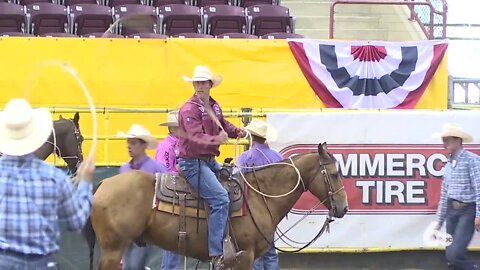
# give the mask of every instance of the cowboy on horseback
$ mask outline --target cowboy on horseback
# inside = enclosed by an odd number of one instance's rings
[[[214,157],[220,155],[219,146],[230,138],[245,137],[246,133],[244,129],[236,127],[224,118],[220,106],[210,95],[210,89],[217,86],[222,82],[222,77],[218,75],[214,76],[206,66],[196,66],[192,79],[184,75],[183,80],[193,83],[195,93],[182,107],[179,112],[179,126],[181,133],[179,144],[179,166],[185,175],[187,180],[198,192],[201,198],[209,204],[208,227],[208,244],[209,254],[215,269],[224,269],[222,241],[225,236],[230,203],[228,193],[217,179],[216,174],[221,168]],[[237,258],[244,252],[240,251],[236,253]]]

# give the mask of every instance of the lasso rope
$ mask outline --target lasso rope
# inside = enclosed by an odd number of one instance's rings
[[[90,93],[78,74],[76,70],[68,63],[57,60],[47,60],[49,61],[44,61],[39,64],[30,77],[25,88],[25,96],[27,96],[30,91],[32,87],[33,81],[40,75],[40,71],[46,67],[50,66],[54,66],[59,67],[68,74],[75,79],[77,83],[80,87],[88,103],[92,119],[92,126],[93,131],[92,138],[92,143],[89,150],[88,158],[94,158],[97,141],[97,124],[96,111],[94,103],[91,97]],[[56,138],[54,132],[54,148],[58,148],[56,144]],[[78,182],[79,179],[72,178],[73,182]]]

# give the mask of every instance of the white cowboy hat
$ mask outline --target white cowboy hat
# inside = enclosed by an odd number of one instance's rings
[[[190,78],[185,75],[181,77],[186,81],[190,82],[199,81],[209,81],[209,80],[213,82],[212,88],[218,86],[222,81],[222,76],[218,75],[212,75],[212,73],[208,67],[200,65],[195,67],[192,78]]]
[[[270,142],[276,141],[277,137],[277,133],[274,127],[271,125],[261,120],[257,119],[252,119],[251,122],[244,128],[248,131],[253,135],[263,138]]]
[[[152,136],[151,135],[151,134],[146,128],[141,125],[137,124],[132,124],[128,132],[126,133],[122,132],[122,131],[118,132],[117,136],[124,138],[135,138],[140,139],[146,142],[147,144],[147,148],[150,149],[155,149],[158,144],[158,143],[157,139]]]
[[[434,133],[431,137],[438,138],[451,137],[455,137],[462,138],[464,143],[468,143],[473,142],[473,138],[471,135],[464,131],[462,127],[456,124],[454,124],[448,123],[450,124],[445,124],[441,132],[439,133]]]
[[[175,111],[169,111],[167,115],[167,121],[159,124],[161,126],[173,127],[177,127],[179,126],[178,121],[178,111],[174,110]]]
[[[44,108],[32,109],[27,100],[16,98],[10,100],[6,105],[4,109],[0,114],[0,151],[1,153],[13,156],[22,156],[33,152],[42,146],[48,139],[52,131],[53,124],[51,115],[48,109]]]

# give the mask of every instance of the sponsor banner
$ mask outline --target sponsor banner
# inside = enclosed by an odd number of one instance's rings
[[[475,140],[473,144],[466,144],[465,148],[480,155],[480,128],[474,124],[480,116],[480,112],[465,111],[342,111],[337,112],[278,114],[268,114],[267,121],[276,127],[280,138],[270,146],[287,158],[299,154],[317,151],[318,143],[326,141],[330,152],[335,157],[348,197],[350,211],[343,219],[339,219],[332,223],[332,234],[317,241],[312,247],[379,248],[423,248],[422,235],[430,222],[435,221],[445,163],[448,158],[439,138],[432,138],[432,134],[440,131],[445,123],[454,122],[463,126],[466,131],[472,134]],[[303,239],[312,232],[313,237],[320,227],[327,213],[326,207],[317,207],[318,199],[306,191],[294,206],[288,219],[281,222],[278,232],[290,231],[286,234],[290,240]],[[283,247],[302,246],[286,239],[276,241]],[[399,232],[407,238],[397,241]],[[478,241],[473,241],[472,245],[479,245]],[[361,241],[352,239],[360,236]],[[292,226],[302,218],[298,225]],[[305,219],[305,213],[310,215]],[[342,234],[340,238],[335,237]]]

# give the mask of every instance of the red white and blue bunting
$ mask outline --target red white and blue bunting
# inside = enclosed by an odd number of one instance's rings
[[[412,109],[421,97],[436,71],[446,51],[448,44],[445,40],[410,42],[353,41],[326,41],[303,39],[290,39],[289,45],[301,69],[312,88],[328,108],[364,108],[387,109],[391,108],[404,109]]]

